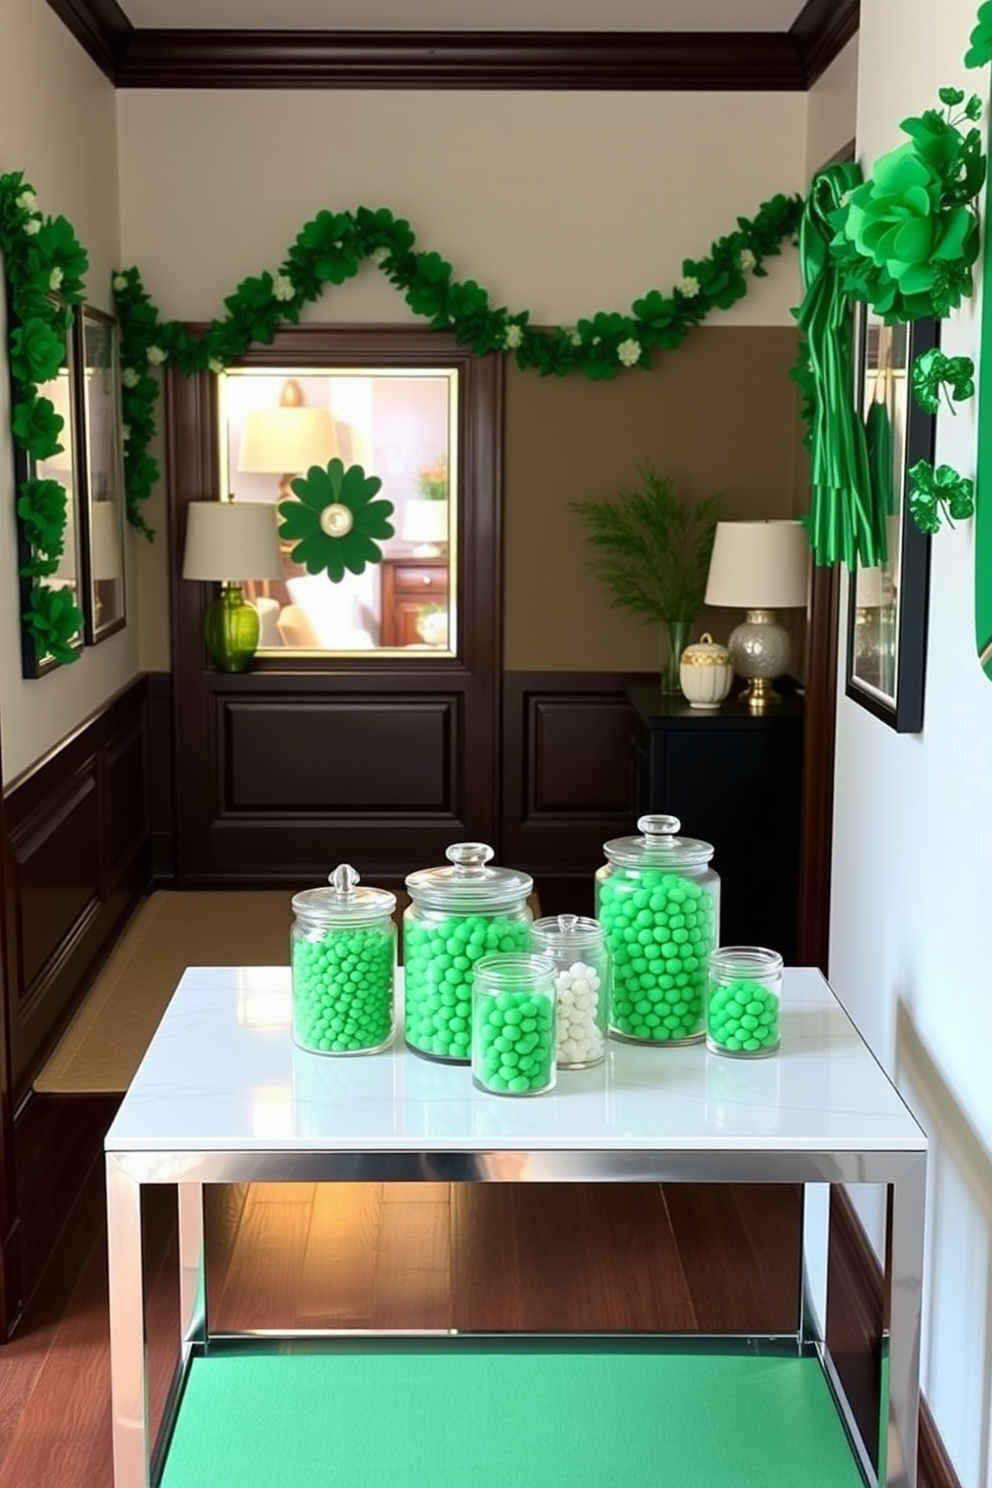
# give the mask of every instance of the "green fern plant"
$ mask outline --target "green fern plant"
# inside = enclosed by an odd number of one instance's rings
[[[662,475],[648,462],[638,466],[641,489],[622,489],[613,497],[572,502],[571,507],[585,525],[587,543],[594,551],[587,566],[605,585],[611,606],[630,613],[642,622],[691,622],[703,604],[716,525],[723,507],[723,496],[715,494],[693,503],[677,495],[672,479]]]

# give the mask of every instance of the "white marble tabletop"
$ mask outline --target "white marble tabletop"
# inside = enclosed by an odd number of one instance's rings
[[[560,1072],[554,1091],[531,1098],[495,1096],[475,1089],[467,1066],[442,1065],[411,1054],[399,1033],[389,1050],[369,1056],[334,1057],[298,1050],[291,1037],[289,968],[283,967],[192,967],[185,972],[105,1140],[108,1152],[385,1152],[518,1150],[699,1151],[716,1146],[731,1151],[921,1152],[926,1149],[926,1137],[817,970],[787,969],[781,1013],[782,1043],[777,1055],[745,1062],[709,1053],[702,1044],[673,1048],[644,1048],[610,1040],[605,1064],[589,1070]],[[396,1001],[403,1003],[400,971]]]

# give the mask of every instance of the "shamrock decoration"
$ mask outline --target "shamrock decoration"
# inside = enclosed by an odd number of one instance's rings
[[[909,495],[909,510],[918,528],[926,534],[936,533],[941,525],[941,514],[947,517],[949,525],[953,527],[955,519],[965,519],[974,515],[974,484],[970,479],[962,477],[950,466],[942,465],[935,470],[929,462],[922,460],[913,465],[908,473],[912,488]]]
[[[936,347],[919,356],[913,366],[912,377],[913,391],[919,405],[928,413],[935,414],[939,411],[940,402],[939,393],[943,386],[948,406],[952,413],[956,413],[951,400],[963,401],[972,397],[975,391],[974,372],[974,362],[968,357],[948,357]]]
[[[978,8],[977,23],[970,36],[970,47],[964,58],[965,66],[970,69],[981,68],[992,60],[992,0],[988,0]]]
[[[291,488],[299,499],[279,502],[280,537],[296,543],[290,554],[293,561],[303,564],[312,575],[326,569],[331,582],[340,582],[346,569],[355,574],[362,573],[367,563],[381,561],[381,550],[377,542],[392,537],[394,529],[387,519],[393,512],[392,502],[373,499],[383,484],[377,476],[367,476],[361,465],[346,467],[336,456],[325,468],[313,465],[305,476],[292,481]]]

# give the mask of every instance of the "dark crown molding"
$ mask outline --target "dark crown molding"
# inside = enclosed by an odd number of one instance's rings
[[[105,75],[119,88],[460,89],[524,89],[748,91],[805,91],[857,30],[861,0],[809,0],[789,33],[472,32],[179,30],[134,28],[115,0],[47,0]]]

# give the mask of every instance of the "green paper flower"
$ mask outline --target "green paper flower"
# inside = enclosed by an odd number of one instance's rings
[[[299,499],[280,502],[278,508],[281,520],[280,537],[296,543],[290,554],[293,561],[304,565],[312,575],[326,569],[331,582],[340,582],[346,569],[355,574],[362,573],[367,563],[378,563],[382,556],[378,542],[394,535],[394,529],[387,519],[393,512],[392,502],[373,499],[383,484],[377,476],[367,476],[360,464],[345,468],[340,458],[333,458],[325,469],[313,465],[305,476],[292,481],[291,488]]]
[[[10,366],[13,376],[23,383],[34,384],[44,384],[55,377],[65,358],[65,342],[43,319],[33,319],[10,333]]]
[[[69,589],[36,585],[32,588],[24,619],[25,623],[32,636],[39,656],[51,655],[56,661],[64,664],[76,661],[79,653],[70,643],[83,625],[83,617]]]
[[[63,553],[66,518],[67,492],[58,481],[51,479],[28,479],[21,484],[16,513],[21,520],[24,536],[31,547],[40,550],[50,558],[57,559]]]
[[[911,516],[919,529],[924,533],[933,534],[939,530],[943,514],[952,528],[955,520],[967,519],[974,514],[974,482],[947,465],[942,465],[935,470],[929,462],[922,460],[909,469],[908,475],[911,486],[908,503]]]
[[[12,429],[15,440],[30,455],[39,460],[47,459],[62,451],[60,439],[64,424],[62,416],[56,412],[51,401],[43,397],[35,397],[15,403],[12,418]]]
[[[977,14],[977,23],[970,36],[970,47],[964,58],[965,66],[970,69],[981,68],[992,60],[992,0],[987,0],[980,7]]]
[[[975,394],[974,362],[965,356],[949,358],[935,347],[917,358],[912,370],[912,382],[914,394],[920,407],[930,414],[937,414],[940,406],[940,392],[943,387],[950,412],[955,413],[951,399],[958,402],[971,398]]]
[[[874,179],[853,191],[844,230],[860,254],[888,273],[904,295],[924,294],[933,289],[938,279],[934,261],[974,260],[978,252],[977,223],[965,206],[942,207],[943,181],[937,168],[919,152],[913,141],[884,156],[876,163]]]

